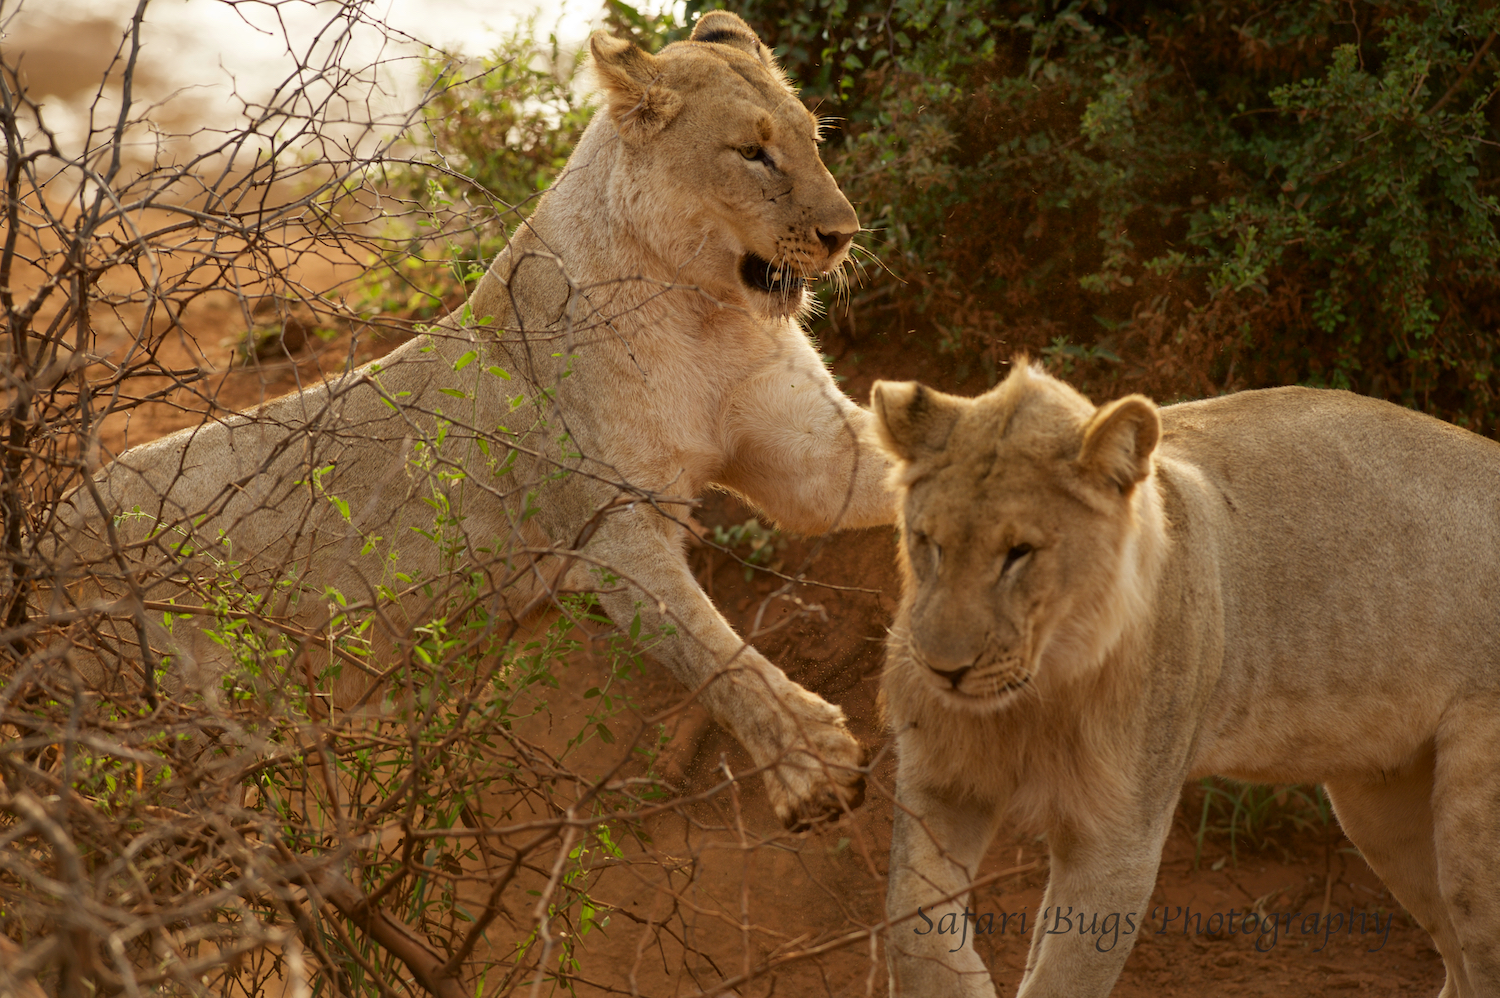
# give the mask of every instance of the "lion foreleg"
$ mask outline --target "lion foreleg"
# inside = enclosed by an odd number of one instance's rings
[[[725,427],[730,461],[719,477],[721,483],[745,496],[782,526],[806,534],[892,523],[896,509],[894,494],[885,486],[890,464],[881,449],[865,438],[871,415],[844,396],[812,347],[799,335],[799,344],[736,389]]]
[[[886,949],[891,995],[915,998],[958,996],[962,998],[993,998],[995,990],[988,971],[974,947],[973,930],[978,927],[969,889],[998,821],[998,810],[992,802],[939,795],[898,774],[886,910],[888,919],[897,920],[889,930]]]
[[[1051,870],[1018,998],[1103,998],[1110,993],[1148,916],[1149,903],[1176,799],[1175,793],[1149,818],[1057,827],[1048,831]]]
[[[638,508],[608,517],[588,546],[588,560],[619,579],[615,585],[594,575],[604,609],[616,624],[637,631],[651,640],[650,654],[666,665],[720,723],[747,749],[757,766],[763,768],[769,797],[779,819],[792,828],[858,805],[863,797],[862,748],[846,728],[843,711],[795,683],[736,634],[695,581],[680,545],[668,536],[675,527],[643,503]]]

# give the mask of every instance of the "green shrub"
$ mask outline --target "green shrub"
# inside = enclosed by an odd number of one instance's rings
[[[1108,2],[978,4],[752,0],[733,5],[773,44],[808,99],[833,125],[825,156],[873,233],[866,239],[884,267],[867,267],[861,328],[915,328],[937,346],[994,365],[1018,352],[1079,346],[1088,358],[1073,375],[1101,392],[1143,389],[1166,399],[1293,382],[1345,387],[1418,407],[1492,434],[1500,420],[1494,372],[1496,318],[1500,316],[1495,92],[1499,11],[1450,2],[1341,5],[1200,0],[1179,6]]]
[[[408,318],[426,319],[458,305],[501,247],[508,232],[530,212],[540,194],[556,179],[593,112],[578,87],[579,53],[564,52],[554,31],[541,41],[535,17],[506,36],[491,53],[478,59],[456,60],[435,52],[423,63],[422,86],[433,97],[422,107],[421,122],[406,134],[412,157],[388,164],[381,184],[409,209],[393,212],[397,233],[383,259],[373,260],[363,288],[366,307],[373,312],[394,312]]]
[[[931,345],[990,372],[1023,350],[1101,394],[1143,389],[1165,400],[1288,383],[1343,387],[1421,408],[1489,434],[1500,424],[1494,360],[1500,304],[1495,92],[1499,12],[1452,3],[1276,5],[1264,0],[1203,0],[1167,7],[1105,2],[979,4],[757,0],[732,4],[691,0],[687,20],[712,7],[731,6],[759,31],[828,126],[825,156],[869,227],[861,288],[847,301],[865,329],[915,329]],[[422,315],[451,300],[560,167],[589,117],[573,80],[577,61],[521,31],[477,65],[431,65],[431,81],[440,91],[419,137],[430,166],[397,171],[396,182],[429,211],[429,230],[460,200],[481,199],[501,223],[456,252],[454,277],[440,287],[417,287],[406,272],[382,271],[381,300]],[[607,0],[608,26],[652,50],[688,34],[687,23]],[[828,329],[845,328],[836,307]]]

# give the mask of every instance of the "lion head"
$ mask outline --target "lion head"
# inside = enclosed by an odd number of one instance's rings
[[[893,484],[901,497],[901,557],[906,581],[903,603],[893,628],[887,667],[887,688],[987,713],[1028,691],[1045,698],[1048,689],[1102,663],[1133,622],[1144,620],[1154,564],[1159,564],[1162,545],[1160,502],[1150,481],[1161,426],[1155,406],[1142,396],[1130,396],[1098,408],[1068,386],[1020,362],[1003,384],[975,399],[958,398],[911,383],[876,382],[871,393],[878,440],[894,460]]]
[[[599,31],[590,41],[593,66],[603,96],[610,143],[598,153],[612,158],[608,197],[612,235],[642,257],[643,276],[699,289],[720,302],[771,318],[796,314],[807,306],[806,284],[841,267],[858,227],[857,216],[818,157],[819,121],[807,110],[753,30],[737,16],[717,10],[701,17],[689,41],[671,44],[656,55]]]

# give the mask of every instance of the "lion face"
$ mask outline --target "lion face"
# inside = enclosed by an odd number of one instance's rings
[[[611,182],[615,218],[655,265],[656,277],[678,285],[694,285],[722,304],[773,317],[793,315],[806,308],[808,283],[841,267],[858,226],[857,216],[818,157],[819,123],[801,102],[753,31],[732,13],[712,12],[701,17],[690,41],[673,44],[654,57],[625,41],[599,33],[591,41],[594,63],[619,140]]]
[[[1154,508],[1140,484],[1149,476],[1160,425],[1154,405],[1137,395],[1097,409],[1072,389],[1022,364],[997,389],[970,401],[911,384],[877,382],[871,394],[880,441],[897,463],[894,484],[902,495],[901,554],[906,580],[904,601],[892,631],[887,681],[970,710],[991,711],[1029,691],[1037,695],[1100,664],[1138,613],[1132,597],[1142,590],[1141,527]]]

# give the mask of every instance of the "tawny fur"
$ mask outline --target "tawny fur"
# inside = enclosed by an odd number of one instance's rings
[[[1346,832],[1405,907],[1431,932],[1448,970],[1442,998],[1500,995],[1500,769],[1493,764],[1500,746],[1500,444],[1409,410],[1342,392],[1285,387],[1158,409],[1139,395],[1097,409],[1068,386],[1021,364],[996,390],[970,401],[907,384],[876,383],[872,395],[876,436],[897,463],[892,479],[902,494],[904,597],[889,643],[883,694],[900,755],[887,913],[897,919],[924,905],[931,919],[963,908],[981,857],[1001,821],[1048,835],[1052,870],[1043,906],[1144,917],[1183,781],[1212,773],[1255,782],[1324,782]],[[894,996],[993,996],[993,983],[972,946],[900,923],[887,939]],[[1021,996],[1106,996],[1136,937],[1100,952],[1093,936],[1034,933]]]
[[[305,583],[295,615],[316,630],[325,585],[378,605],[392,635],[424,616],[423,593],[393,573],[431,580],[453,566],[412,532],[433,527],[432,490],[442,491],[460,521],[457,559],[508,585],[510,610],[523,606],[565,566],[564,588],[598,588],[602,569],[623,580],[603,587],[603,607],[624,626],[639,612],[645,632],[676,629],[654,652],[710,710],[763,767],[775,812],[791,825],[859,802],[861,751],[839,709],[795,684],[736,635],[692,578],[684,553],[686,500],[715,485],[741,494],[784,527],[804,533],[888,523],[895,515],[881,452],[857,444],[869,415],[840,393],[798,321],[808,302],[803,283],[841,267],[858,219],[817,155],[817,125],[748,25],[719,11],[702,17],[693,38],[653,55],[599,32],[590,43],[603,104],[559,178],[479,282],[463,312],[377,363],[232,419],[208,423],[125,452],[96,478],[100,502],[81,489],[65,508],[78,558],[97,564],[106,545],[103,515],[118,517],[121,541],[148,598],[190,600],[183,578],[213,569],[203,552],[240,562],[250,589],[292,577]],[[179,668],[215,663],[215,647],[194,632],[175,634]],[[572,559],[529,565],[528,553],[576,551]],[[190,536],[201,556],[184,564],[178,544]],[[407,592],[399,601],[380,597],[381,585]],[[758,258],[760,283],[745,276]],[[348,503],[347,521],[329,497]]]

